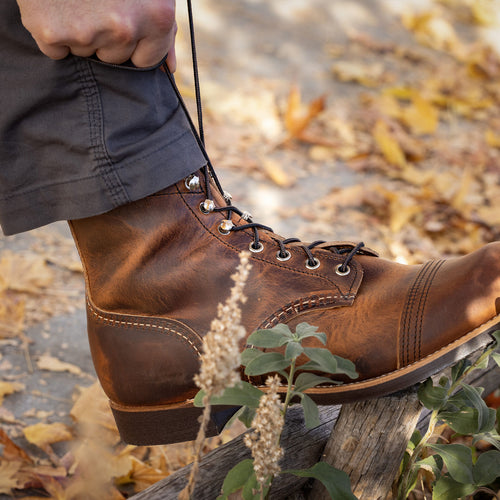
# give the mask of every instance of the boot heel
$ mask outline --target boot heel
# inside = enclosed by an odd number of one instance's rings
[[[203,408],[194,407],[191,403],[148,407],[144,406],[137,407],[125,406],[109,401],[121,437],[125,443],[144,446],[169,444],[179,442],[195,440],[200,426],[199,419],[203,412]],[[238,408],[214,407],[207,428],[206,437],[216,436],[222,429],[225,424]]]

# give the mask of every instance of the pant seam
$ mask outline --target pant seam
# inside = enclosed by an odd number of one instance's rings
[[[86,101],[87,107],[89,127],[89,138],[94,161],[96,165],[98,174],[103,180],[109,195],[114,205],[119,206],[127,203],[131,201],[116,171],[113,167],[113,163],[109,155],[105,144],[103,122],[103,113],[98,85],[96,79],[89,61],[75,57],[76,65],[81,85],[81,89]]]

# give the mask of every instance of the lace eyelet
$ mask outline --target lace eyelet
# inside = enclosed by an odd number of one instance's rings
[[[258,253],[263,251],[264,247],[264,245],[260,242],[258,242],[257,247],[254,247],[254,242],[253,242],[249,244],[249,250],[254,253]]]
[[[281,255],[281,251],[278,251],[276,256],[277,260],[283,262],[289,260],[291,257],[291,253],[288,251],[286,251],[284,256]]]
[[[200,181],[199,177],[193,174],[192,174],[185,179],[185,184],[186,188],[190,191],[198,190],[200,187]]]
[[[200,203],[199,208],[202,213],[206,215],[212,213],[215,207],[215,204],[213,200],[206,199],[204,202]]]
[[[314,262],[313,266],[309,260],[310,259],[306,260],[306,268],[312,270],[316,269],[320,267],[320,263],[319,259],[314,258]]]
[[[228,235],[231,231],[234,225],[232,221],[230,220],[225,219],[219,224],[218,229],[219,233],[223,235]]]
[[[341,276],[345,276],[349,274],[351,270],[352,269],[348,266],[345,266],[346,271],[342,271],[341,269],[343,266],[343,264],[340,264],[335,267],[335,271],[337,275]]]

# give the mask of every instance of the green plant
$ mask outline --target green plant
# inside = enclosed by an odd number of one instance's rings
[[[500,330],[493,334],[497,342],[490,347],[473,363],[468,360],[462,360],[452,368],[450,377],[443,377],[434,385],[431,378],[420,386],[418,393],[420,401],[431,411],[428,429],[423,436],[415,430],[402,463],[400,476],[397,485],[397,500],[404,500],[417,485],[419,474],[424,471],[430,474],[433,479],[432,492],[432,500],[455,500],[471,495],[478,490],[489,491],[493,498],[497,498],[495,493],[487,487],[500,476],[500,410],[489,409],[481,396],[483,389],[474,387],[465,383],[465,378],[474,370],[487,367],[490,357],[500,366],[500,354],[494,352],[500,343]],[[477,456],[472,446],[435,442],[435,431],[440,423],[447,424],[457,435],[470,437],[473,445],[481,440],[489,443],[495,448]]]
[[[276,461],[280,458],[279,437],[287,410],[293,401],[298,401],[303,407],[306,428],[312,428],[320,424],[317,404],[304,391],[322,383],[336,383],[330,378],[318,374],[342,374],[355,379],[358,375],[352,362],[334,355],[325,348],[303,346],[304,340],[313,338],[326,345],[326,335],[317,331],[316,327],[301,322],[293,333],[286,325],[280,324],[271,329],[257,331],[249,336],[247,343],[253,347],[245,349],[240,357],[247,376],[258,376],[270,373],[278,374],[286,383],[286,391],[279,398],[277,379],[268,379],[268,391],[263,391],[249,383],[243,382],[225,390],[221,396],[210,398],[210,405],[230,405],[243,407],[234,415],[248,426],[255,426],[255,433],[246,437],[245,442],[252,450],[253,458],[242,461],[229,471],[224,482],[220,500],[226,500],[230,494],[240,490],[244,500],[266,499],[275,474],[293,474],[297,476],[315,478],[322,482],[333,499],[340,500],[352,500],[356,498],[352,493],[348,476],[344,473],[323,462],[318,463],[306,470],[290,470],[280,471]],[[281,419],[274,417],[261,424],[262,418],[266,419],[266,415],[272,415],[278,404]],[[203,406],[204,392],[200,391],[195,399],[195,405]],[[298,357],[304,357],[308,360],[298,367],[297,363]],[[271,449],[272,453],[261,453],[263,445]],[[276,434],[266,427],[277,425]],[[281,349],[264,352],[260,349]],[[262,437],[269,442],[259,442]],[[275,460],[275,463],[264,463],[270,461]]]

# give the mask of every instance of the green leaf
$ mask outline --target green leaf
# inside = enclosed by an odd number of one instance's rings
[[[262,352],[262,351],[258,349],[252,348],[246,348],[241,354],[241,363],[244,367],[245,366],[256,357],[263,353]]]
[[[277,348],[284,344],[282,342],[292,338],[292,334],[288,326],[283,324],[279,324],[270,329],[263,329],[255,331],[248,337],[247,342],[249,344],[257,347],[268,348]]]
[[[473,484],[472,466],[472,454],[471,449],[463,445],[457,444],[447,444],[443,445],[439,444],[428,444],[429,447],[441,456],[448,470],[451,477],[456,481],[463,484]]]
[[[494,482],[498,478],[500,477],[500,451],[494,450],[490,450],[480,455],[473,469],[473,475],[475,484],[479,486],[484,486]]]
[[[467,408],[459,411],[450,411],[448,412],[444,411],[439,413],[439,418],[445,422],[457,433],[464,435],[474,434],[478,432],[478,411],[472,408]]]
[[[290,365],[290,361],[285,358],[283,354],[276,352],[265,352],[253,358],[248,364],[245,369],[245,374],[251,376],[260,375],[278,371],[288,367]]]
[[[426,381],[421,384],[418,390],[418,397],[425,407],[431,410],[438,410],[442,408],[445,404],[448,398],[447,393],[447,388],[440,386],[433,386],[432,378],[428,378]]]
[[[242,381],[240,384],[230,388],[226,388],[224,392],[221,396],[213,396],[210,400],[210,404],[215,405],[247,406],[251,408],[257,408],[259,404],[260,398],[264,393],[250,383]],[[199,391],[195,397],[193,405],[199,407],[205,406],[203,404],[204,391]]]
[[[491,421],[490,413],[489,409],[481,395],[484,390],[483,388],[476,388],[466,384],[462,384],[462,389],[466,396],[470,405],[478,411],[478,416],[477,420],[478,426],[477,430],[474,432],[485,432],[493,429],[494,424],[489,429],[488,427]]]
[[[325,345],[327,341],[327,337],[325,333],[321,332],[317,332],[318,327],[312,326],[304,322],[297,325],[296,330],[296,335],[301,342],[304,338],[312,337],[316,338]]]
[[[228,429],[233,424],[235,420],[240,420],[244,424],[247,429],[251,427],[254,416],[255,418],[256,408],[250,408],[247,406],[242,406],[225,425],[223,429]]]
[[[294,392],[302,392],[309,388],[314,387],[322,383],[335,383],[330,379],[326,377],[322,377],[312,373],[304,372],[305,373],[300,373],[297,377],[295,381]]]
[[[253,478],[255,481],[255,476],[253,468],[253,459],[246,459],[240,462],[229,471],[224,480],[220,496],[217,497],[217,500],[227,500],[231,494],[243,488],[248,481]]]
[[[301,477],[308,477],[317,479],[324,485],[332,499],[337,500],[357,500],[357,499],[352,492],[348,475],[344,472],[334,468],[325,462],[319,462],[310,468],[302,470],[287,470],[282,472],[289,473]]]
[[[471,494],[477,489],[473,484],[463,484],[456,481],[448,476],[444,476],[438,479],[434,485],[432,495],[432,500],[455,500],[466,497]]]
[[[358,376],[354,364],[350,361],[332,354],[328,349],[322,348],[308,348],[304,348],[304,353],[308,356],[311,361],[297,368],[301,370],[318,371],[334,374],[345,374],[352,378],[357,378]]]
[[[299,356],[303,353],[303,348],[300,343],[291,341],[293,342],[288,342],[285,352],[285,358],[289,360],[293,360],[291,359],[296,358]]]
[[[301,403],[303,408],[304,414],[305,425],[307,429],[312,429],[320,425],[318,406],[310,397],[305,394],[301,394]]]
[[[492,353],[491,356],[497,365],[500,367],[500,354],[498,353]]]
[[[497,346],[500,346],[500,330],[496,330],[496,331],[492,333],[492,335],[496,342]]]
[[[473,445],[474,445],[479,441],[485,441],[495,447],[500,451],[500,436],[495,429],[494,431],[485,433],[475,434],[473,440]]]

